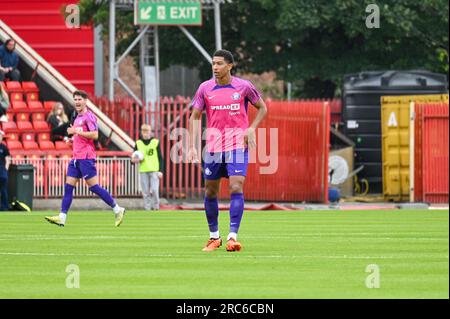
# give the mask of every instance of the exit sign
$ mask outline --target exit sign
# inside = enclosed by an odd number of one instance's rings
[[[200,2],[172,1],[168,2],[162,1],[143,1],[135,0],[134,19],[135,24],[140,25],[198,25],[198,26],[202,25],[202,7]]]

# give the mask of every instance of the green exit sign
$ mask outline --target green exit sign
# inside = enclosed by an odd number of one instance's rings
[[[134,19],[135,24],[142,25],[198,25],[198,26],[202,25],[202,7],[200,2],[175,1],[166,2],[164,1],[143,1],[135,0]]]

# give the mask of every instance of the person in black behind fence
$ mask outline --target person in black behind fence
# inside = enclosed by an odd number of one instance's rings
[[[0,198],[0,211],[5,211],[9,210],[8,197],[8,190],[7,192],[8,184],[8,170],[11,163],[11,158],[9,150],[7,146],[3,143],[3,139],[6,133],[0,130]]]

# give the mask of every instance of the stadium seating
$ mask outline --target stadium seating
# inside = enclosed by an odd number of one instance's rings
[[[44,109],[49,112],[52,110],[54,104],[58,102],[54,101],[45,101],[44,104]]]
[[[28,104],[29,109],[32,110],[37,110],[43,112],[44,112],[44,108],[41,102],[39,101],[29,101]]]
[[[22,88],[24,93],[26,97],[26,101],[28,102],[33,101],[39,101],[39,90],[35,82],[22,82]]]
[[[33,126],[31,122],[27,121],[19,121],[18,120],[17,125],[18,130],[33,130]]]
[[[64,143],[59,145],[57,149],[50,138],[50,127],[46,120],[48,115],[56,101],[40,101],[39,89],[35,82],[27,82],[7,81],[0,84],[11,98],[11,107],[7,110],[8,122],[2,122],[0,127],[6,134],[5,142],[9,149],[15,151],[39,151],[39,157],[48,152],[59,150],[63,152],[69,152],[72,148]]]
[[[7,141],[6,144],[8,148],[10,151],[13,150],[22,150],[23,148],[23,146],[21,142],[17,141]]]
[[[19,138],[18,134],[14,133],[8,133],[6,136],[6,138],[10,141],[18,141],[19,139]]]
[[[71,147],[68,145],[63,141],[55,141],[55,149],[58,150],[71,150]]]
[[[17,81],[9,81],[7,82],[6,83],[6,88],[8,92],[18,92],[22,93],[23,91],[22,85]]]
[[[50,139],[50,134],[48,133],[39,133],[37,136],[37,138],[38,142],[43,141],[49,141]]]
[[[35,141],[35,134],[33,133],[23,133],[21,137],[22,142],[27,141]]]
[[[17,126],[15,122],[8,121],[10,122],[3,122],[2,125],[2,129],[6,134],[9,131],[13,130],[17,130]]]
[[[31,117],[33,122],[36,121],[46,121],[45,110],[44,112],[32,113]]]
[[[23,121],[29,121],[30,117],[30,114],[28,113],[17,113],[15,119],[16,117],[16,122]]]
[[[11,106],[7,111],[8,122],[0,122],[0,127],[6,134],[5,142],[9,149],[15,151],[23,151],[12,155],[21,155],[24,159],[28,159],[30,155],[39,157],[53,155],[60,158],[66,155],[70,158],[67,154],[71,154],[72,146],[57,140],[55,144],[51,139],[51,129],[47,121],[48,116],[54,105],[58,101],[50,101],[40,100],[39,88],[35,82],[28,82],[6,81],[0,83],[11,98]]]
[[[23,141],[22,143],[24,150],[39,150],[39,145],[34,141]]]
[[[55,144],[54,146],[53,142],[46,140],[42,140],[38,141],[39,144],[39,148],[44,151],[55,150]]]
[[[46,131],[50,130],[50,128],[47,122],[45,121],[33,121],[33,126],[35,130],[40,131]]]
[[[22,100],[12,100],[11,105],[11,106],[13,110],[27,110],[28,108],[27,103]]]

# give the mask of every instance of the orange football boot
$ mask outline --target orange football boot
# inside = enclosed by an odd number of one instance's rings
[[[203,251],[208,252],[215,251],[213,250],[220,248],[222,244],[222,239],[220,238],[216,239],[210,238],[212,239],[209,239],[206,245],[203,249]]]
[[[242,245],[234,239],[232,238],[230,238],[227,243],[226,250],[230,252],[233,251],[240,251],[242,249]]]

